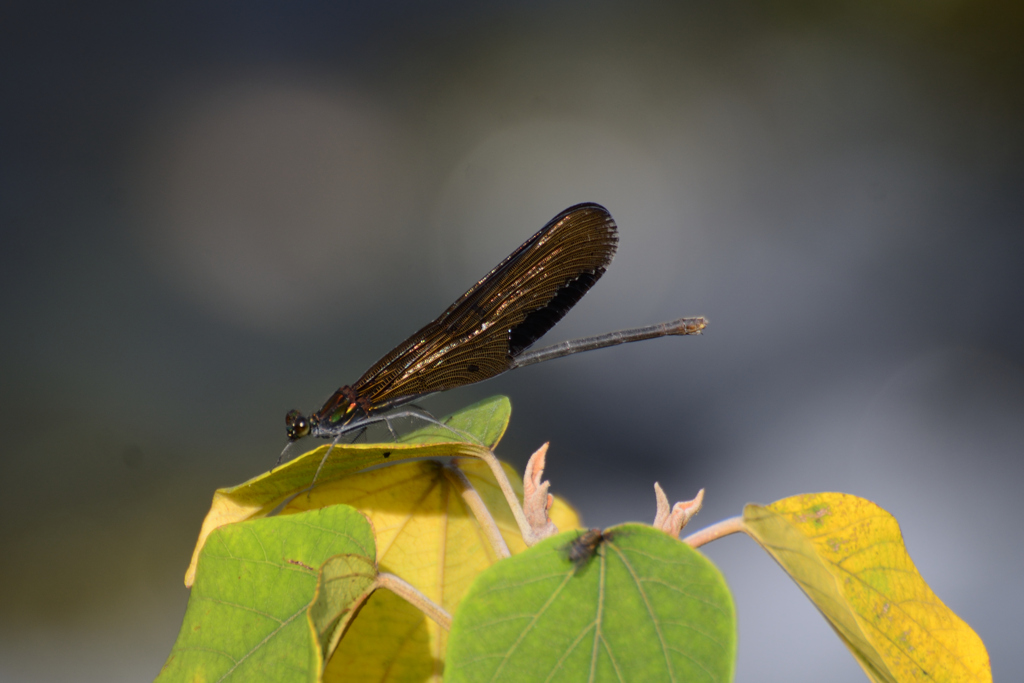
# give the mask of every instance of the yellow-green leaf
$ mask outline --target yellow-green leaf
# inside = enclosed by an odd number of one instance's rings
[[[774,557],[818,607],[873,681],[884,682],[934,681],[945,682],[991,682],[991,670],[987,652],[979,636],[932,592],[916,569],[905,548],[897,521],[887,512],[870,501],[836,492],[789,497],[767,506],[747,505],[743,517],[746,531]]]
[[[482,401],[445,418],[443,422],[477,440],[479,444],[455,441],[457,434],[440,426],[430,426],[402,438],[399,443],[322,445],[274,469],[237,486],[219,489],[215,492],[212,504],[203,523],[185,579],[186,586],[192,586],[199,554],[211,531],[226,524],[264,517],[290,498],[307,489],[316,478],[317,487],[369,467],[414,458],[453,456],[478,456],[493,448],[504,433],[512,409],[506,396],[496,396]]]

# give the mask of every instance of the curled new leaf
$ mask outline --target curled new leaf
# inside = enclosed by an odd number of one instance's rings
[[[546,456],[549,444],[545,443],[530,457],[524,473],[523,484],[523,501],[524,515],[536,540],[540,540],[558,533],[558,527],[550,518],[549,514],[554,502],[554,497],[549,492],[551,482],[543,481],[543,473],[546,463]]]
[[[693,500],[678,502],[670,508],[667,496],[664,492],[659,483],[655,482],[656,501],[657,509],[656,516],[652,526],[661,530],[673,537],[678,538],[682,530],[697,513],[701,510],[704,496],[704,489],[700,489]]]

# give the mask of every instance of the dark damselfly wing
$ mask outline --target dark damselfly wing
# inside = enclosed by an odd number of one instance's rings
[[[374,410],[402,404],[419,396],[485,380],[511,369],[515,357],[552,328],[604,273],[616,251],[618,236],[615,222],[605,208],[592,202],[573,206],[560,213],[466,292],[434,321],[423,327],[370,368],[351,388]],[[319,413],[324,414],[332,407],[326,404]]]

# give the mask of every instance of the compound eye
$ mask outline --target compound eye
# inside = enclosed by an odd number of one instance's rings
[[[287,435],[290,440],[294,441],[309,434],[310,428],[309,421],[295,409],[286,414]]]

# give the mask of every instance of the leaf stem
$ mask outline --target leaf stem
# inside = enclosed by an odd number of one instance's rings
[[[690,535],[686,537],[683,541],[692,547],[697,548],[709,542],[737,532],[745,532],[746,530],[741,515],[723,520]]]
[[[377,587],[387,589],[406,600],[436,622],[440,626],[447,631],[450,631],[452,619],[451,615],[440,606],[435,603],[412,585],[395,575],[387,572],[382,572],[377,575],[376,581]]]
[[[459,491],[467,506],[472,511],[491,546],[499,559],[510,557],[511,553],[494,520],[478,492],[462,471],[454,462],[444,467],[444,473],[446,477]]]
[[[527,546],[531,546],[542,540],[534,531],[526,517],[518,498],[509,481],[500,463],[492,452],[486,451],[478,455],[488,466],[491,470],[510,507],[512,513],[520,529],[523,539]]]

